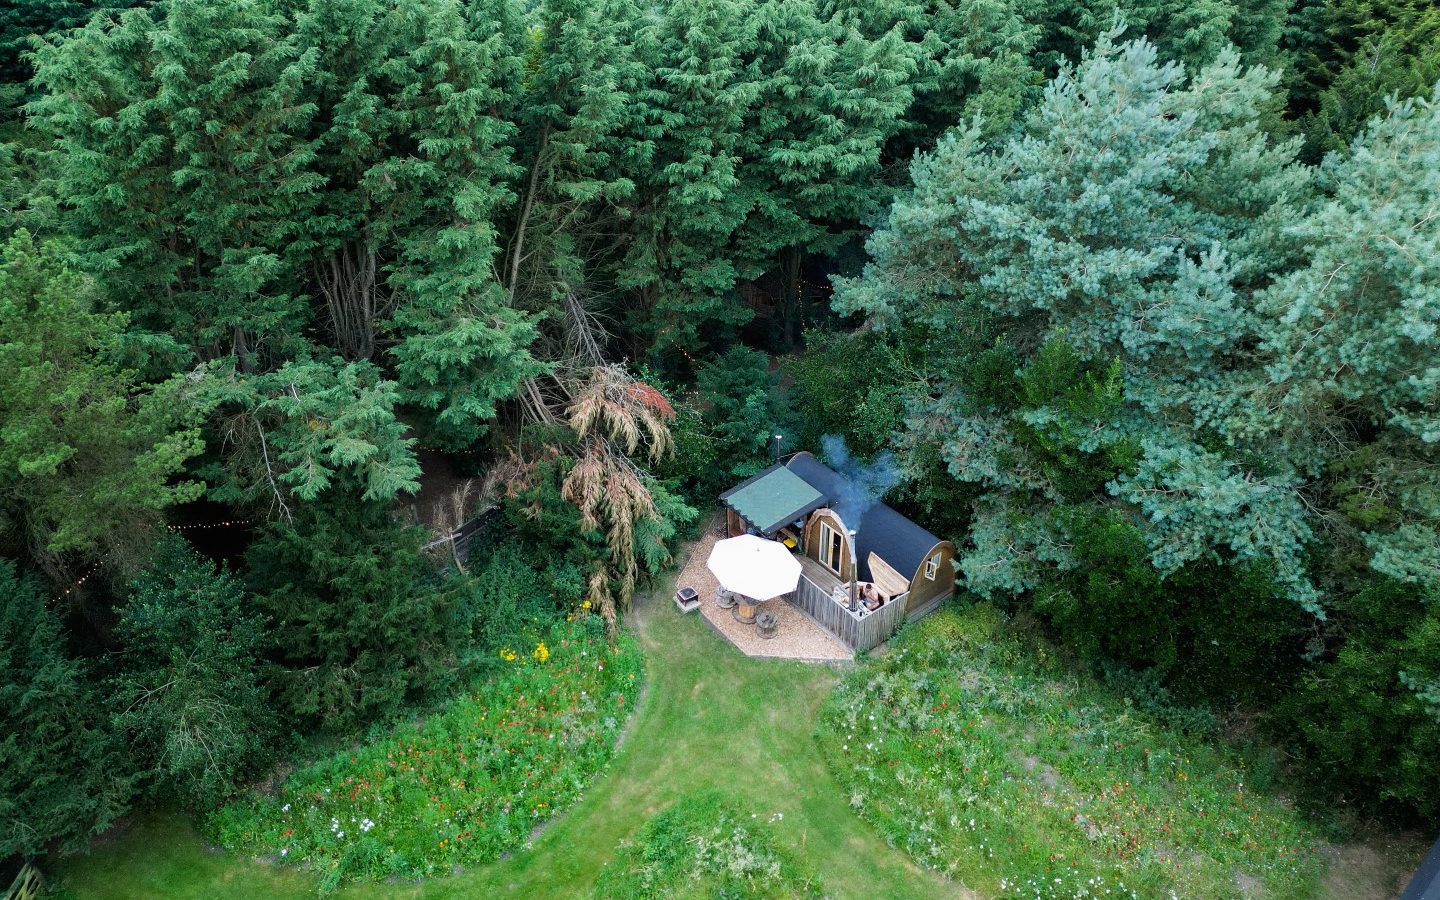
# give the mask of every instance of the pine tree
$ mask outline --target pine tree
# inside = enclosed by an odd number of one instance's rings
[[[0,84],[22,84],[31,78],[32,70],[23,57],[32,50],[32,42],[36,36],[42,37],[82,25],[98,11],[124,8],[136,4],[122,0],[96,2],[92,0],[18,0],[0,9]]]
[[[1328,160],[1321,180],[1333,192],[1315,211],[1290,229],[1292,236],[1312,249],[1305,265],[1265,292],[1261,318],[1278,421],[1289,426],[1276,434],[1296,457],[1309,459],[1314,475],[1327,465],[1340,510],[1337,545],[1361,554],[1375,571],[1429,592],[1440,588],[1440,481],[1434,476],[1440,432],[1440,372],[1433,363],[1440,341],[1440,236],[1434,226],[1440,188],[1440,96],[1400,103],[1385,118],[1377,118],[1346,155]]]
[[[1047,572],[1074,567],[1065,522],[1077,504],[1095,512],[1123,503],[1142,522],[1151,562],[1163,575],[1216,552],[1273,565],[1295,599],[1314,606],[1316,594],[1304,571],[1303,551],[1310,534],[1292,469],[1262,466],[1215,439],[1254,424],[1235,411],[1252,387],[1231,356],[1254,333],[1249,293],[1288,257],[1279,227],[1297,214],[1290,201],[1305,186],[1305,173],[1291,163],[1295,145],[1271,146],[1257,125],[1277,78],[1262,70],[1242,70],[1233,50],[1186,82],[1181,66],[1159,63],[1154,46],[1144,42],[1115,46],[1106,38],[1077,70],[1062,70],[1018,137],[990,150],[975,126],[950,136],[914,166],[915,193],[899,201],[869,246],[875,259],[861,278],[839,284],[840,311],[864,311],[878,323],[924,328],[940,400],[918,398],[911,414],[923,433],[939,442],[952,474],[982,489],[962,567],[972,588],[986,594],[1035,588]]]
[[[741,192],[754,198],[752,207],[729,252],[742,261],[737,270],[752,273],[778,270],[781,317],[787,345],[794,346],[798,338],[801,263],[807,254],[831,254],[879,212],[890,191],[882,176],[882,152],[903,125],[917,62],[895,29],[870,41],[838,16],[824,17],[813,0],[769,0],[754,9],[757,42],[751,69],[759,90],[748,109],[742,132],[747,139],[739,175]]]

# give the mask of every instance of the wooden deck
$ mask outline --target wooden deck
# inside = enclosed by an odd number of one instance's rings
[[[794,594],[785,599],[803,611],[844,644],[856,651],[870,650],[887,640],[905,620],[907,595],[903,594],[896,596],[875,612],[851,612],[845,602],[838,602],[832,597],[837,588],[843,589],[845,585],[835,574],[816,561],[800,554],[802,569],[801,579]]]

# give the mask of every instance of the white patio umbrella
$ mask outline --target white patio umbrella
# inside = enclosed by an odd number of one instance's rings
[[[706,565],[725,589],[761,602],[796,590],[802,566],[783,544],[752,535],[743,535],[716,542]]]

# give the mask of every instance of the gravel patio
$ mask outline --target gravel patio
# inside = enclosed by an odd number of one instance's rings
[[[706,562],[715,543],[723,537],[724,521],[717,517],[689,550],[689,556],[677,579],[676,588],[693,587],[701,598],[699,613],[713,630],[747,656],[767,658],[780,658],[821,663],[835,663],[853,660],[853,653],[803,612],[783,600],[771,600],[761,606],[761,610],[776,614],[778,621],[777,635],[769,639],[760,638],[754,624],[745,624],[734,619],[730,610],[721,608],[714,602],[718,581],[707,567]]]

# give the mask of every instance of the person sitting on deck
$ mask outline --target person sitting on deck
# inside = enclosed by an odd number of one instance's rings
[[[883,595],[880,594],[873,583],[866,583],[861,587],[860,594],[861,598],[864,602],[867,610],[872,612],[879,609],[885,601]]]

